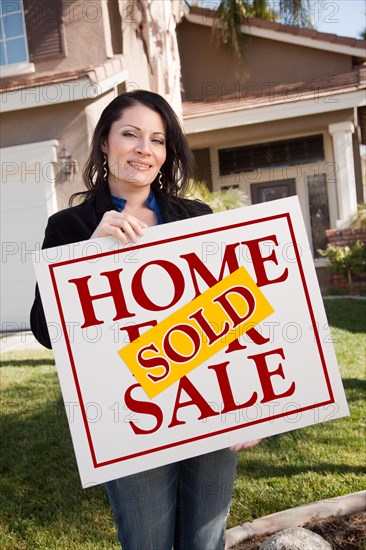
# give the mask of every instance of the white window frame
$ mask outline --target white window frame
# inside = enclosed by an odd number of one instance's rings
[[[34,64],[29,62],[29,55],[27,35],[23,2],[24,1],[20,0],[20,10],[12,12],[8,12],[5,16],[10,16],[21,11],[22,15],[23,29],[23,34],[22,34],[11,39],[20,38],[24,38],[26,55],[26,59],[20,62],[15,63],[0,65],[0,76],[3,78],[11,76],[19,75],[24,74],[29,74],[35,72],[35,68]],[[2,41],[5,44],[10,41],[6,39],[3,26],[3,15],[1,14],[0,20],[0,24],[2,28],[2,32],[4,37]],[[5,55],[6,53],[6,47],[5,49]]]

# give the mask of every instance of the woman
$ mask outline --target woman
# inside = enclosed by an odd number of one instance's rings
[[[90,157],[84,170],[85,192],[76,194],[84,199],[81,204],[56,213],[48,219],[43,248],[106,236],[113,236],[123,243],[137,240],[146,227],[211,213],[210,207],[200,202],[184,199],[193,165],[193,157],[176,116],[167,102],[160,96],[151,92],[139,90],[116,97],[104,110],[94,132]],[[175,463],[108,482],[106,488],[115,516],[119,540],[124,550],[171,550],[174,544],[174,550],[223,550],[225,523],[229,508],[236,467],[236,451],[243,446],[252,446],[258,442],[252,442]],[[31,314],[31,327],[37,339],[49,349],[51,345],[38,288]]]

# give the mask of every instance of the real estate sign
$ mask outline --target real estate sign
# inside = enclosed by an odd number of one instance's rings
[[[239,443],[276,434],[347,415],[348,410],[307,237],[297,197],[148,228],[137,244],[121,245],[109,237],[45,250],[35,264],[81,479],[84,487]]]

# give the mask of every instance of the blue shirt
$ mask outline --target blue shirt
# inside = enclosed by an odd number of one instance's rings
[[[146,206],[156,214],[157,220],[157,224],[159,225],[163,223],[162,219],[159,205],[156,199],[155,195],[151,189],[149,195],[146,201]],[[124,210],[127,200],[118,197],[112,196],[111,197],[116,207],[119,212]]]

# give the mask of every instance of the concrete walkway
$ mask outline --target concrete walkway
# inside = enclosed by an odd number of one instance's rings
[[[34,349],[45,349],[42,345],[37,342],[31,331],[24,331],[20,332],[4,332],[0,334],[0,353],[5,353],[11,351],[16,351]]]

